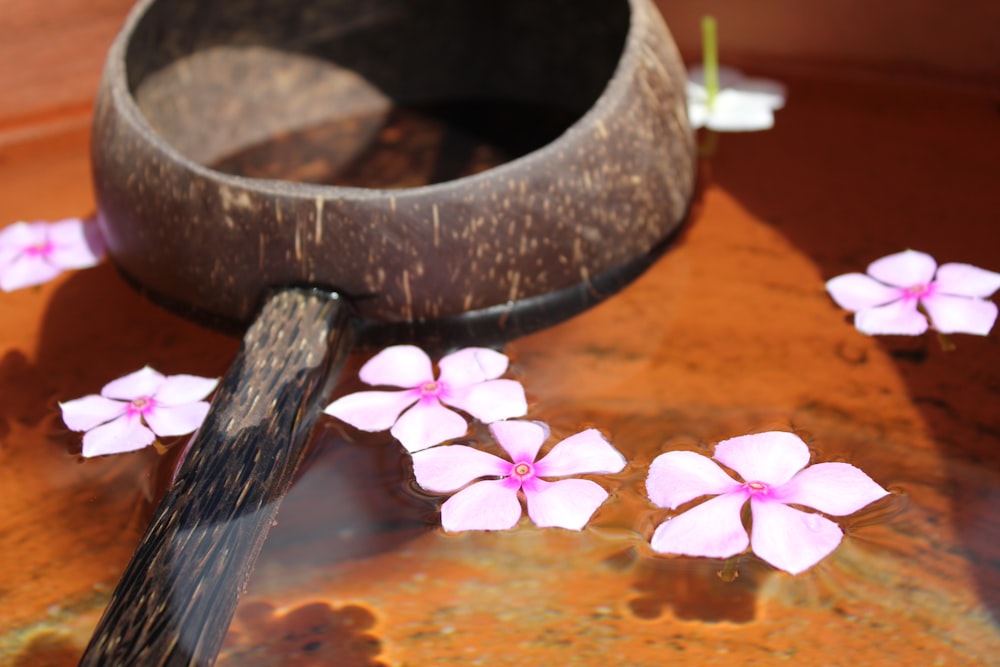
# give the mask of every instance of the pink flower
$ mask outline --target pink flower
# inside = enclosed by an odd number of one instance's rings
[[[673,509],[703,495],[716,496],[664,522],[654,532],[650,545],[657,552],[694,556],[725,558],[741,553],[750,543],[755,554],[775,567],[794,574],[804,571],[832,552],[839,544],[843,534],[837,524],[818,514],[794,509],[790,504],[813,508],[832,516],[843,516],[854,512],[889,493],[860,470],[846,463],[821,463],[806,468],[810,455],[808,447],[794,434],[782,432],[768,432],[737,437],[721,442],[716,446],[714,458],[739,474],[744,481],[736,481],[711,459],[693,452],[675,451],[659,455],[651,464],[646,484],[648,496],[656,505]],[[741,518],[742,508],[749,499],[752,522],[749,540]]]
[[[988,334],[997,318],[997,305],[985,300],[1000,288],[1000,274],[962,263],[948,263],[939,267],[931,256],[917,251],[907,250],[875,260],[867,268],[868,275],[851,273],[835,277],[826,283],[827,290],[839,306],[856,313],[855,324],[858,330],[869,335],[887,334],[920,335],[928,329],[928,317],[935,330],[944,333]]]
[[[507,370],[508,358],[501,353],[485,348],[464,348],[439,360],[440,376],[435,379],[430,358],[419,348],[409,345],[387,347],[369,360],[360,370],[360,379],[370,385],[385,385],[406,388],[402,391],[367,391],[346,395],[327,406],[325,412],[365,431],[379,431],[389,429],[408,451],[417,451],[466,434],[469,425],[462,416],[444,406],[457,408],[486,423],[527,414],[527,406],[523,387],[515,380],[497,379]]]
[[[51,223],[43,222],[16,222],[0,231],[0,289],[8,291],[44,283],[54,278],[64,270],[90,267],[100,262],[103,256],[103,248],[94,223],[72,218]]]
[[[595,429],[584,430],[560,442],[541,460],[535,460],[542,444],[550,435],[549,427],[539,421],[498,421],[489,426],[494,438],[510,457],[509,461],[465,445],[448,445],[415,453],[412,457],[416,482],[427,490],[438,493],[448,493],[461,489],[441,506],[442,524],[446,531],[509,529],[517,523],[522,513],[517,491],[523,491],[530,519],[540,527],[559,527],[581,530],[596,510],[608,498],[608,493],[595,482],[579,479],[568,479],[550,482],[540,477],[560,477],[585,473],[613,473],[621,471],[626,463],[624,457]],[[468,483],[481,477],[495,478],[472,483]]]
[[[164,376],[147,366],[140,370],[113,381],[103,387],[100,395],[92,395],[60,404],[63,420],[69,428],[75,431],[85,431],[83,438],[83,456],[88,457],[132,451],[152,444],[157,436],[162,437],[183,435],[197,430],[205,418],[210,405],[203,400],[216,386],[219,380],[188,375]]]

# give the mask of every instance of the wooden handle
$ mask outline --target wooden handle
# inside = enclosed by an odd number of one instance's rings
[[[245,336],[241,350],[216,393],[209,414],[113,594],[80,665],[87,667],[213,665],[238,602],[281,502],[290,485],[334,379],[353,341],[345,305],[333,294],[304,289],[288,289],[272,295]]]

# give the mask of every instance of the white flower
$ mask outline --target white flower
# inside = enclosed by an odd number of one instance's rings
[[[694,66],[689,69],[686,87],[689,120],[692,128],[706,127],[711,130],[722,132],[744,132],[770,129],[774,124],[774,110],[783,108],[786,95],[785,86],[779,82],[767,79],[746,77],[743,73],[733,68],[721,66],[717,69],[719,90],[709,105],[709,93],[705,83],[704,69],[700,66]]]

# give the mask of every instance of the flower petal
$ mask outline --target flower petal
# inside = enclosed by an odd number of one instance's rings
[[[110,398],[129,401],[143,397],[150,397],[155,395],[165,379],[163,375],[147,366],[137,371],[110,382],[102,388],[101,395]]]
[[[415,452],[464,435],[468,432],[468,424],[465,419],[455,412],[444,407],[434,398],[426,398],[421,400],[414,406],[402,414],[390,431],[409,452]]]
[[[72,431],[86,431],[123,415],[127,408],[127,404],[97,395],[90,395],[60,404],[63,421]]]
[[[854,319],[856,328],[863,333],[870,335],[919,335],[924,333],[928,327],[927,319],[917,309],[917,301],[913,299],[901,299],[901,300],[880,306],[863,310],[857,312]]]
[[[12,244],[8,245],[0,244],[0,276],[6,270],[7,266],[17,258],[21,254],[22,250],[20,247]],[[7,231],[6,229],[1,231]]]
[[[542,444],[550,436],[550,431],[547,425],[541,422],[521,420],[492,422],[489,428],[495,440],[508,454],[514,463],[523,462],[534,462]]]
[[[204,421],[209,409],[209,402],[199,401],[193,403],[171,406],[156,405],[142,416],[155,434],[160,437],[177,436],[190,433],[198,429]]]
[[[672,509],[701,496],[721,494],[731,491],[741,486],[711,459],[695,452],[681,451],[672,451],[657,456],[650,465],[646,483],[647,494],[654,504]]]
[[[446,531],[453,532],[469,530],[505,530],[513,527],[521,517],[521,506],[517,496],[517,488],[505,484],[505,480],[486,480],[475,483],[459,492],[447,500],[441,507],[442,526]]]
[[[602,505],[609,495],[602,487],[590,480],[569,479],[552,482],[536,479],[532,479],[524,488],[529,517],[538,527],[559,527],[574,530],[581,530],[587,523],[598,508]]]
[[[359,429],[371,432],[386,430],[394,425],[403,411],[418,400],[419,394],[411,389],[402,391],[365,391],[346,395],[336,400],[325,408],[324,412],[341,420]]]
[[[99,233],[96,233],[96,224],[92,222],[86,222],[78,218],[72,218],[49,224],[48,237],[52,244],[52,249],[48,256],[50,262],[54,265],[63,269],[77,269],[90,267],[97,264],[102,260],[104,252],[103,243]]]
[[[757,104],[778,110],[784,106],[787,95],[787,87],[780,82],[770,79],[745,77],[729,85],[730,89],[747,96],[753,96]]]
[[[596,429],[591,428],[570,436],[557,444],[540,460],[535,465],[535,474],[542,477],[557,477],[587,473],[617,473],[624,469],[627,462],[624,456]]]
[[[360,379],[367,384],[375,386],[384,385],[408,388],[418,387],[424,383],[434,381],[432,365],[429,356],[419,348],[411,345],[399,345],[385,348],[363,365],[359,372]]]
[[[82,456],[89,457],[126,452],[140,449],[151,444],[155,439],[154,433],[144,426],[137,415],[124,415],[114,420],[93,429],[84,434]]]
[[[412,457],[413,469],[417,483],[426,490],[438,493],[450,493],[465,486],[477,478],[489,476],[508,476],[513,465],[489,453],[462,445],[444,445],[413,453]]]
[[[889,303],[901,297],[900,288],[891,287],[877,281],[869,276],[859,273],[848,273],[833,278],[826,282],[826,289],[835,302],[842,308],[854,312]]]
[[[18,221],[7,226],[0,231],[0,249],[14,249],[18,254],[28,247],[43,244],[47,240],[46,223],[42,222],[29,223],[22,221]]]
[[[218,384],[218,378],[206,378],[192,375],[178,374],[180,375],[167,376],[156,391],[155,398],[158,405],[179,405],[196,401],[200,401],[210,394]]]
[[[867,268],[867,274],[886,284],[904,288],[929,284],[934,277],[937,266],[936,261],[928,254],[912,250],[908,250],[875,260]]]
[[[687,110],[689,123],[692,129],[699,129],[707,124],[710,114],[706,105],[704,102],[692,101],[689,95],[689,100]]]
[[[689,77],[685,84],[685,94],[687,101],[689,107],[694,105],[704,107],[707,100],[707,89],[701,81],[691,79],[689,70]]]
[[[666,521],[655,530],[651,540],[651,547],[657,552],[683,555],[725,558],[746,550],[749,540],[741,519],[741,510],[747,498],[746,493],[734,492],[715,497]]]
[[[505,355],[492,349],[479,347],[469,347],[457,351],[442,358],[438,363],[440,371],[440,380],[453,387],[462,387],[498,378],[506,371],[509,361]]]
[[[527,404],[523,386],[517,381],[505,379],[487,381],[465,387],[458,387],[456,391],[450,388],[447,396],[441,396],[442,402],[465,411],[484,423],[489,423],[510,418],[524,416],[527,412]]]
[[[964,333],[985,336],[990,332],[997,318],[998,309],[994,302],[944,294],[936,294],[921,301],[929,316],[934,328],[941,333]]]
[[[22,254],[4,267],[0,268],[0,290],[11,291],[45,283],[56,277],[63,271],[47,262],[42,256]]]
[[[850,514],[887,495],[887,491],[872,480],[869,476],[859,469],[847,463],[830,462],[813,465],[801,471],[785,484],[772,490],[771,498],[777,501],[801,505],[813,508],[830,515],[841,516]]]
[[[774,124],[774,117],[771,99],[765,96],[758,96],[752,93],[744,93],[733,89],[721,90],[716,96],[708,113],[705,126],[714,131],[731,132],[760,131],[772,128]]]
[[[745,482],[761,482],[769,486],[778,486],[784,484],[808,464],[810,456],[808,446],[797,436],[792,433],[779,431],[767,432],[736,437],[721,442],[715,447],[714,458],[740,474]]]
[[[802,512],[775,501],[763,501],[753,498],[751,502],[752,517],[751,542],[753,552],[771,565],[792,574],[797,574],[807,569],[832,552],[840,543],[843,533],[837,524],[818,514]]]
[[[943,293],[958,296],[988,298],[1000,288],[1000,273],[979,268],[968,264],[958,263],[947,263],[938,268],[934,282],[939,293]]]

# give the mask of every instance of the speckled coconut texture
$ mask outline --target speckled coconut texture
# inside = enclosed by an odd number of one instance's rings
[[[685,215],[693,187],[695,155],[683,97],[684,69],[662,19],[649,1],[489,3],[482,16],[462,2],[391,1],[364,3],[316,0],[197,3],[192,0],[149,0],[138,5],[112,48],[103,77],[94,120],[93,161],[101,227],[117,267],[151,294],[224,319],[249,321],[265,289],[274,285],[308,284],[334,288],[351,297],[363,318],[386,322],[444,317],[495,306],[575,285],[645,254],[678,226]],[[473,98],[523,99],[546,104],[564,102],[581,111],[581,118],[555,141],[512,161],[476,175],[419,188],[378,190],[243,178],[203,167],[227,143],[312,123],[317,110],[384,98],[375,90],[401,100]],[[222,45],[236,53],[264,47],[294,65],[254,93],[255,70],[236,63],[232,69],[231,105],[213,133],[197,120],[219,107],[181,89],[166,91],[177,113],[160,113],[152,124],[136,102],[135,91],[174,63]],[[394,73],[401,66],[416,67],[415,72]]]

